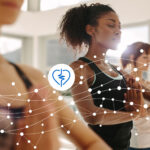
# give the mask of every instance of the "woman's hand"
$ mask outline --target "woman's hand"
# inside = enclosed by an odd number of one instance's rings
[[[127,93],[125,93],[126,106],[125,107],[128,112],[136,112],[136,113],[139,117],[143,117],[146,116],[147,112],[145,108],[144,107],[144,100],[142,92],[142,88],[140,84],[139,85],[138,81],[134,81],[136,80],[132,78],[129,78],[125,81],[127,81]]]

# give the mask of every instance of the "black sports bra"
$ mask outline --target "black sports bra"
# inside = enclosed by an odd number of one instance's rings
[[[11,62],[9,62],[10,64],[14,66],[18,74],[23,81],[27,90],[30,90],[28,89],[32,87],[32,83],[21,69],[15,64]],[[18,119],[23,117],[24,107],[19,107],[21,108],[9,108],[10,113],[11,112],[13,119]]]
[[[95,80],[92,85],[92,86],[88,87],[91,88],[91,95],[93,99],[95,106],[101,108],[101,107],[109,109],[115,111],[125,111],[124,102],[124,92],[125,94],[127,89],[126,82],[126,81],[122,74],[113,66],[111,64],[112,69],[122,77],[118,79],[116,79],[111,77],[107,75],[101,70],[100,70],[94,62],[85,57],[81,57],[79,60],[86,62],[93,71],[95,76]],[[114,150],[128,150],[129,144],[130,146],[130,141],[132,125],[132,121],[129,121],[129,122],[112,125],[98,125],[100,124],[95,125],[89,124],[88,126],[97,134],[102,138],[104,139],[107,144],[111,146]]]

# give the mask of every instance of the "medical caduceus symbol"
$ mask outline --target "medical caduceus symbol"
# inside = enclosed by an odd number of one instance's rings
[[[69,81],[70,77],[71,76],[70,71],[69,71],[65,69],[59,69],[61,70],[56,69],[53,73],[52,76],[56,83],[62,87],[64,85]],[[58,72],[59,72],[61,73],[57,75],[60,80],[60,83],[57,79],[56,81],[55,73]],[[66,75],[63,75],[64,72],[65,74],[68,73],[68,79]]]

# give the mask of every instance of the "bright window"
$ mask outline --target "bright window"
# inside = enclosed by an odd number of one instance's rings
[[[22,40],[18,38],[15,38],[3,36],[1,37],[0,38],[0,54],[1,54],[8,60],[12,62],[21,62],[21,54],[22,44]]]
[[[46,57],[47,55],[46,61],[46,65],[49,67],[60,63],[69,64],[74,60],[74,55],[72,50],[68,48],[67,47],[65,44],[59,42],[59,40],[48,40],[46,44],[47,49],[46,50]]]
[[[28,1],[29,0],[24,0],[24,2],[21,9],[23,11],[27,11]]]
[[[120,45],[119,43],[118,48],[115,52],[115,50],[109,50],[107,54],[108,58],[109,56],[111,57],[110,62],[115,64],[119,64],[119,59],[121,55],[128,45],[129,45],[133,43],[138,41],[145,42],[149,42],[149,26],[147,25],[143,25],[141,26],[127,27],[122,29],[122,33]],[[114,59],[111,58],[114,57]]]

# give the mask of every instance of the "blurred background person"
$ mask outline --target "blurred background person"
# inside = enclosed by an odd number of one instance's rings
[[[148,43],[140,42],[135,42],[127,47],[126,49],[123,53],[121,57],[121,61],[123,69],[125,70],[137,79],[139,79],[140,84],[143,85],[148,88],[150,87],[150,85],[146,80],[146,76],[143,75],[145,74],[143,73],[148,72],[150,60],[150,46]],[[149,104],[150,99],[145,99],[145,108],[146,106],[148,111],[148,115],[147,117],[138,119],[133,121],[133,127],[131,139],[131,143],[130,150],[139,150],[137,149],[144,150],[149,150],[150,148],[149,137],[150,139],[150,122],[149,118],[150,112],[149,113],[150,103]],[[149,90],[144,90],[143,93],[149,93]]]

